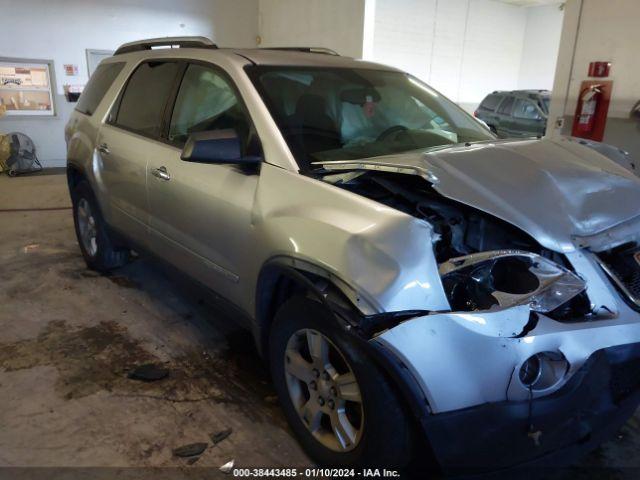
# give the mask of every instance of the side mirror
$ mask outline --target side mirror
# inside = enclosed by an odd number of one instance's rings
[[[257,164],[263,160],[258,156],[242,156],[241,142],[235,130],[231,129],[224,130],[218,130],[199,132],[190,135],[182,151],[180,158],[185,161],[207,163],[238,164]]]

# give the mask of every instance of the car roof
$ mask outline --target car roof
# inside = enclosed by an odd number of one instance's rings
[[[539,89],[541,90],[529,89],[527,90],[522,90],[500,91],[495,91],[488,95],[508,95],[529,97],[534,96],[550,96],[551,92],[549,90]]]
[[[349,68],[368,68],[381,70],[400,71],[392,67],[376,63],[352,58],[335,54],[321,53],[263,48],[256,48],[254,49],[230,49],[235,53],[249,60],[256,65],[275,66],[291,66]]]
[[[188,48],[160,48],[132,51],[121,53],[116,52],[115,56],[105,59],[105,63],[123,61],[162,58],[208,59],[212,61],[222,56],[241,66],[250,65],[273,66],[338,68],[372,69],[390,71],[402,71],[390,66],[339,55],[329,51],[300,51],[288,49],[296,47],[274,48]],[[301,50],[310,50],[307,48],[301,47]]]

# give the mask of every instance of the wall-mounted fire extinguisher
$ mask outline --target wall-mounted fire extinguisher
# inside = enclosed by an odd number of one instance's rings
[[[582,82],[574,117],[572,129],[572,135],[578,137],[599,141],[603,140],[613,83],[612,81],[606,80],[595,81],[591,80],[587,80]]]
[[[583,90],[580,96],[581,106],[577,120],[576,127],[579,132],[585,134],[592,132],[595,124],[596,111],[598,106],[598,103],[601,97],[601,85],[591,85]]]

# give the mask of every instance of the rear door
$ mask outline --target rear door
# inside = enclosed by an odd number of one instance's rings
[[[149,160],[150,146],[159,141],[165,109],[179,72],[183,64],[177,61],[145,61],[136,68],[128,80],[105,124],[100,131],[97,143],[101,164],[101,179],[106,191],[105,197],[108,201],[108,223],[145,247],[148,242],[149,208],[146,187],[147,164]]]
[[[181,151],[190,134],[197,132],[234,129],[239,136],[245,153],[260,153],[248,150],[259,143],[248,113],[232,80],[224,71],[209,63],[190,63],[186,69],[172,109],[168,110],[165,144],[155,144],[150,151],[148,170],[148,188],[151,213],[151,238],[154,251],[228,299],[238,303],[238,294],[242,285],[241,270],[252,247],[248,242],[251,237],[251,215],[259,174],[258,169],[248,170],[232,164],[198,163],[180,160]]]
[[[504,97],[499,94],[489,94],[483,101],[478,108],[476,114],[477,117],[482,120],[495,132],[496,130],[496,126],[499,122],[499,118],[496,112],[498,106]]]
[[[496,120],[497,124],[495,125],[497,132],[500,137],[506,138],[511,136],[512,120],[511,115],[514,103],[514,97],[509,95],[508,94],[500,104],[496,112]]]

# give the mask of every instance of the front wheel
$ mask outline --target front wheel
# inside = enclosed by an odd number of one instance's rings
[[[72,191],[74,222],[78,242],[83,256],[88,267],[92,269],[105,273],[126,263],[129,257],[129,250],[125,248],[117,248],[104,221],[92,190],[86,181],[81,181]]]
[[[380,466],[401,468],[410,461],[410,429],[408,419],[394,390],[383,373],[361,348],[336,324],[331,313],[318,302],[302,297],[293,297],[284,304],[276,314],[270,337],[270,362],[273,380],[286,416],[295,434],[305,450],[320,466],[361,467]]]

